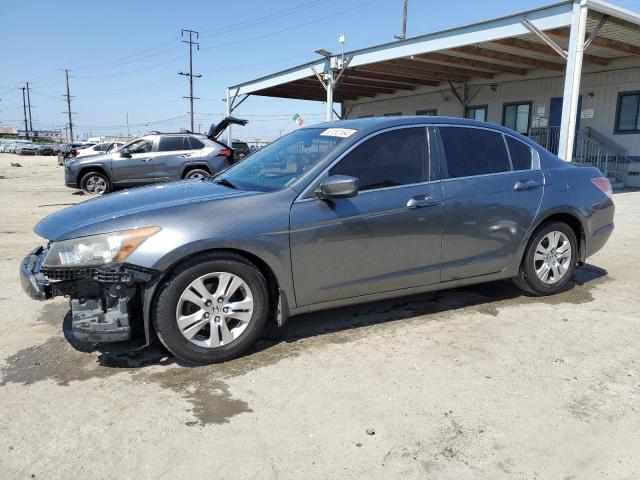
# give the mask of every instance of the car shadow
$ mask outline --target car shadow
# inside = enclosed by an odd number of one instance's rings
[[[280,328],[274,327],[244,355],[253,355],[281,344],[293,343],[302,339],[405,320],[425,315],[445,313],[472,307],[479,307],[480,312],[498,316],[499,312],[493,304],[522,304],[538,302],[543,303],[582,303],[593,300],[589,290],[609,273],[604,269],[588,264],[577,268],[569,288],[560,294],[546,297],[537,297],[526,295],[509,280],[491,282],[470,286],[444,290],[304,314],[293,317]],[[186,367],[196,367],[175,358],[156,340],[146,347],[143,339],[107,344],[97,344],[80,341],[75,338],[71,329],[71,315],[70,310],[65,317],[63,325],[65,337],[73,348],[82,352],[99,352],[98,361],[102,366],[110,368],[141,368],[153,365],[178,365]]]

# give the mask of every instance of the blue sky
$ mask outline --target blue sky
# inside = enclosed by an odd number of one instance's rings
[[[18,89],[27,81],[31,83],[34,128],[60,127],[65,124],[64,75],[60,68],[69,68],[76,133],[97,135],[125,133],[127,112],[132,134],[150,130],[174,131],[188,126],[188,100],[181,98],[188,93],[188,80],[177,73],[188,69],[188,47],[180,41],[180,29],[200,30],[200,51],[194,52],[194,72],[203,76],[195,81],[196,121],[204,129],[223,114],[225,87],[284,69],[314,58],[313,49],[320,47],[339,52],[337,37],[345,31],[347,50],[391,41],[401,28],[402,0],[258,0],[168,2],[115,1],[105,2],[69,0],[65,1],[1,0],[0,5],[0,46],[3,53],[0,65],[0,127],[22,126],[22,92]],[[552,0],[409,0],[408,36],[415,35],[548,5]],[[237,116],[249,118],[248,127],[234,129],[234,136],[252,140],[257,138],[270,139],[297,127],[290,117],[298,112],[308,124],[323,120],[324,105],[318,102],[252,97],[236,111]],[[618,6],[640,11],[640,0],[613,0]]]

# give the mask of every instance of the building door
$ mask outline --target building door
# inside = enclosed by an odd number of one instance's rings
[[[559,136],[562,113],[563,97],[555,97],[550,99],[549,120],[548,124],[550,132],[549,142],[547,147],[552,153],[557,154],[559,146]],[[575,131],[578,132],[580,125],[580,115],[582,99],[582,96],[579,96],[578,106],[576,116],[576,127]]]

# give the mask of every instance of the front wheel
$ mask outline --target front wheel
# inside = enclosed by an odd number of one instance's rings
[[[266,280],[259,270],[250,262],[240,255],[211,253],[198,256],[179,266],[162,285],[153,312],[154,325],[159,338],[165,347],[178,358],[191,363],[204,364],[223,362],[239,356],[252,346],[262,333],[269,317],[269,299]]]
[[[205,177],[210,176],[210,174],[207,170],[198,168],[191,170],[187,172],[184,178],[187,179],[200,179]]]
[[[99,172],[89,172],[83,176],[80,185],[82,190],[85,194],[96,195],[101,195],[110,192],[110,184],[108,178],[103,174]]]
[[[566,289],[574,272],[576,266],[579,246],[575,233],[570,226],[562,222],[550,222],[542,225],[535,231],[528,244],[518,275],[514,280],[517,286],[529,293],[540,296],[558,293]]]

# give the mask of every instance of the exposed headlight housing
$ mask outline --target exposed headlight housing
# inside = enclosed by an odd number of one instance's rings
[[[150,226],[104,234],[94,235],[52,243],[48,252],[42,264],[43,267],[85,267],[100,266],[108,264],[122,262],[139,246],[147,239],[162,229],[156,226]]]

